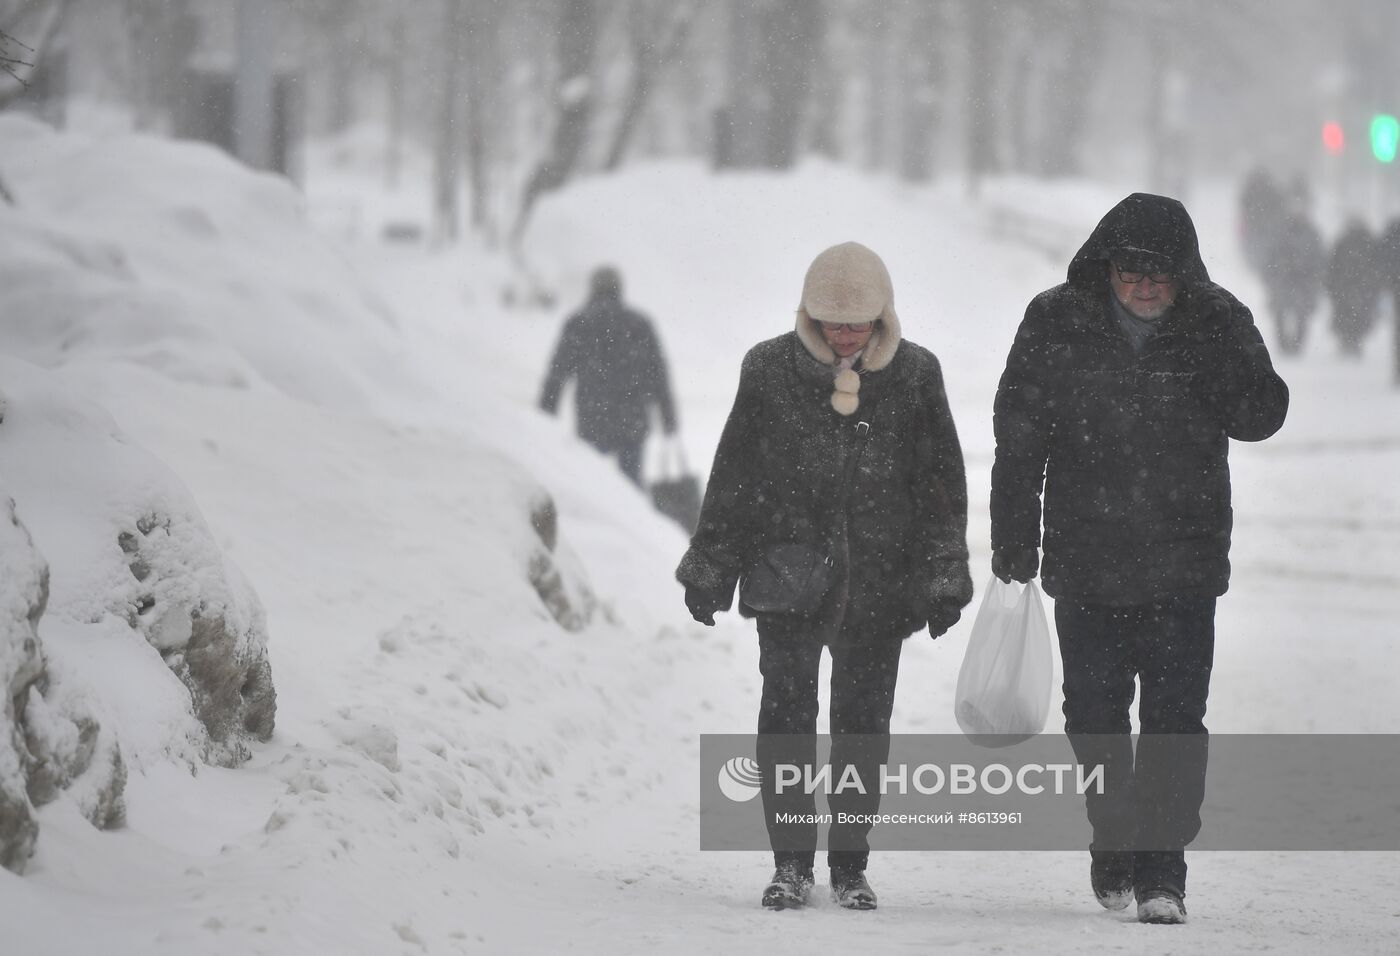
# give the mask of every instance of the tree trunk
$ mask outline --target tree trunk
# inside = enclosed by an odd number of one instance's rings
[[[715,168],[750,168],[760,164],[761,149],[759,131],[767,111],[765,87],[760,83],[758,73],[764,12],[771,0],[732,0],[727,6],[728,63],[726,72],[728,83],[724,105],[720,107],[715,118]]]
[[[903,136],[900,148],[899,173],[907,181],[924,181],[932,176],[935,166],[934,146],[940,117],[939,104],[939,90],[944,81],[942,46],[944,27],[941,6],[919,0],[914,6],[901,57],[903,72],[901,81],[904,91],[902,118]]]
[[[886,156],[884,148],[891,135],[891,97],[900,93],[890,81],[890,67],[894,58],[889,55],[890,44],[897,33],[890,22],[890,17],[895,15],[892,9],[882,11],[881,7],[895,6],[876,3],[867,7],[869,16],[864,72],[867,78],[863,160],[864,167],[872,171],[884,168]]]
[[[279,29],[277,9],[270,0],[239,0],[237,19],[237,56],[234,86],[234,136],[235,152],[239,159],[252,168],[265,170],[274,168],[274,114],[276,45]]]
[[[590,74],[596,43],[596,13],[594,0],[563,0],[558,42],[559,79],[556,91],[556,120],[551,144],[526,183],[511,241],[518,243],[526,228],[535,205],[541,196],[562,186],[570,177],[585,144],[594,104],[594,93]]]
[[[1036,52],[1032,40],[1030,45],[1021,49],[1011,60],[1006,71],[1006,88],[1013,92],[1007,97],[1004,112],[998,109],[998,119],[1003,121],[1009,155],[1006,167],[1019,173],[1037,170],[1043,158],[1044,139],[1035,140],[1032,128],[1033,111],[1041,98],[1036,95],[1036,86],[1045,75],[1035,69]]]
[[[812,61],[819,55],[826,17],[824,5],[803,0],[737,0],[729,6],[730,65],[728,98],[717,120],[717,162],[718,167],[790,169],[799,155],[799,140],[811,89]]]
[[[1046,86],[1056,94],[1042,99],[1057,118],[1042,137],[1040,171],[1055,178],[1077,176],[1084,170],[1081,149],[1088,124],[1088,111],[1094,86],[1098,79],[1103,56],[1104,28],[1108,15],[1103,3],[1096,0],[1078,0],[1067,5],[1061,27],[1065,53]],[[1154,51],[1164,44],[1153,43]]]
[[[999,4],[989,0],[966,0],[969,37],[968,51],[967,128],[967,169],[969,193],[975,197],[979,191],[981,178],[1000,172],[995,139],[1000,119],[997,105],[997,72],[994,59],[996,51],[992,41],[994,28],[999,14]]]
[[[460,166],[458,124],[461,98],[459,88],[462,25],[464,21],[463,0],[446,0],[444,27],[442,39],[443,81],[434,165],[433,207],[435,214],[434,238],[437,243],[455,242],[458,237],[459,214],[458,179]]]
[[[15,74],[16,82],[10,84],[8,89],[0,89],[0,111],[25,94],[28,88],[27,84],[34,82],[44,68],[46,52],[50,49],[70,6],[70,0],[31,0],[17,8],[8,20],[0,25],[0,34],[10,34],[14,40],[19,40],[17,33],[20,25],[33,15],[42,14],[46,17],[40,28],[32,34],[33,38],[23,41],[28,50],[21,50],[25,56],[15,58],[24,60],[29,64],[27,76],[22,80]]]
[[[488,84],[488,78],[499,75],[499,61],[497,45],[500,34],[500,15],[497,5],[489,0],[472,0],[468,19],[467,96],[468,115],[467,130],[467,154],[470,202],[470,221],[474,231],[484,232],[494,241],[494,220],[489,206],[492,156],[490,145],[497,137],[496,97]]]
[[[130,85],[128,96],[133,109],[136,129],[169,132],[174,124],[179,91],[188,79],[185,73],[199,37],[199,21],[189,8],[187,0],[127,0],[125,17]]]
[[[406,53],[404,17],[400,14],[394,17],[390,29],[390,55],[387,65],[386,89],[387,99],[387,135],[385,168],[386,184],[391,189],[397,188],[400,179],[404,134],[404,110],[405,93],[404,60]]]
[[[812,62],[821,49],[820,41],[825,29],[825,7],[803,0],[777,0],[765,31],[767,62],[766,76],[769,94],[766,98],[768,109],[765,140],[764,165],[771,169],[784,170],[793,167],[800,155],[800,134],[811,92]]]
[[[635,25],[632,37],[633,70],[626,104],[603,167],[610,172],[619,167],[635,132],[657,77],[664,65],[672,61],[685,43],[691,24],[692,10],[688,4],[676,7],[670,20],[657,30],[644,23]]]

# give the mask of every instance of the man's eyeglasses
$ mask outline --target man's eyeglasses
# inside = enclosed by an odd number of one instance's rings
[[[857,333],[863,333],[872,329],[875,321],[846,323],[822,323],[824,327],[834,331],[838,331],[843,329]]]
[[[1126,269],[1114,263],[1113,267],[1119,279],[1126,284],[1134,285],[1146,278],[1155,285],[1163,285],[1171,283],[1175,278],[1173,274],[1168,272],[1159,272],[1149,273],[1141,271],[1134,271]]]

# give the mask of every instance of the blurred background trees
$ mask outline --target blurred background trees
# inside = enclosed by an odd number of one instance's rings
[[[56,123],[100,123],[210,140],[252,164],[297,177],[304,144],[340,137],[378,146],[387,186],[424,189],[432,195],[433,234],[448,241],[463,227],[502,241],[521,235],[539,198],[572,180],[643,158],[697,158],[717,169],[785,169],[812,157],[912,181],[952,179],[974,192],[987,176],[1114,178],[1181,195],[1201,176],[1234,176],[1260,163],[1364,192],[1375,189],[1362,129],[1373,111],[1400,111],[1400,74],[1389,44],[1400,26],[1400,4],[1388,0],[1156,0],[570,0],[0,0],[0,29],[14,74],[0,73],[0,107],[31,110]],[[1355,147],[1339,155],[1322,150],[1319,130],[1330,119],[1349,129]],[[403,180],[409,150],[432,156],[431,173],[412,183]]]

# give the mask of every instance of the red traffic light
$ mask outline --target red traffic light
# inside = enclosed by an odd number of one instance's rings
[[[1328,121],[1323,124],[1322,131],[1322,143],[1327,152],[1334,155],[1338,155],[1343,151],[1345,144],[1344,132],[1340,124],[1334,121]]]

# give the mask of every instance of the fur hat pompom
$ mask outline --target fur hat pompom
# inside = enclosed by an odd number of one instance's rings
[[[848,416],[854,413],[859,406],[859,398],[854,392],[833,391],[830,401],[833,409],[843,416]]]
[[[848,368],[840,370],[835,377],[834,386],[838,392],[855,394],[859,392],[860,386],[860,375],[852,369]]]

